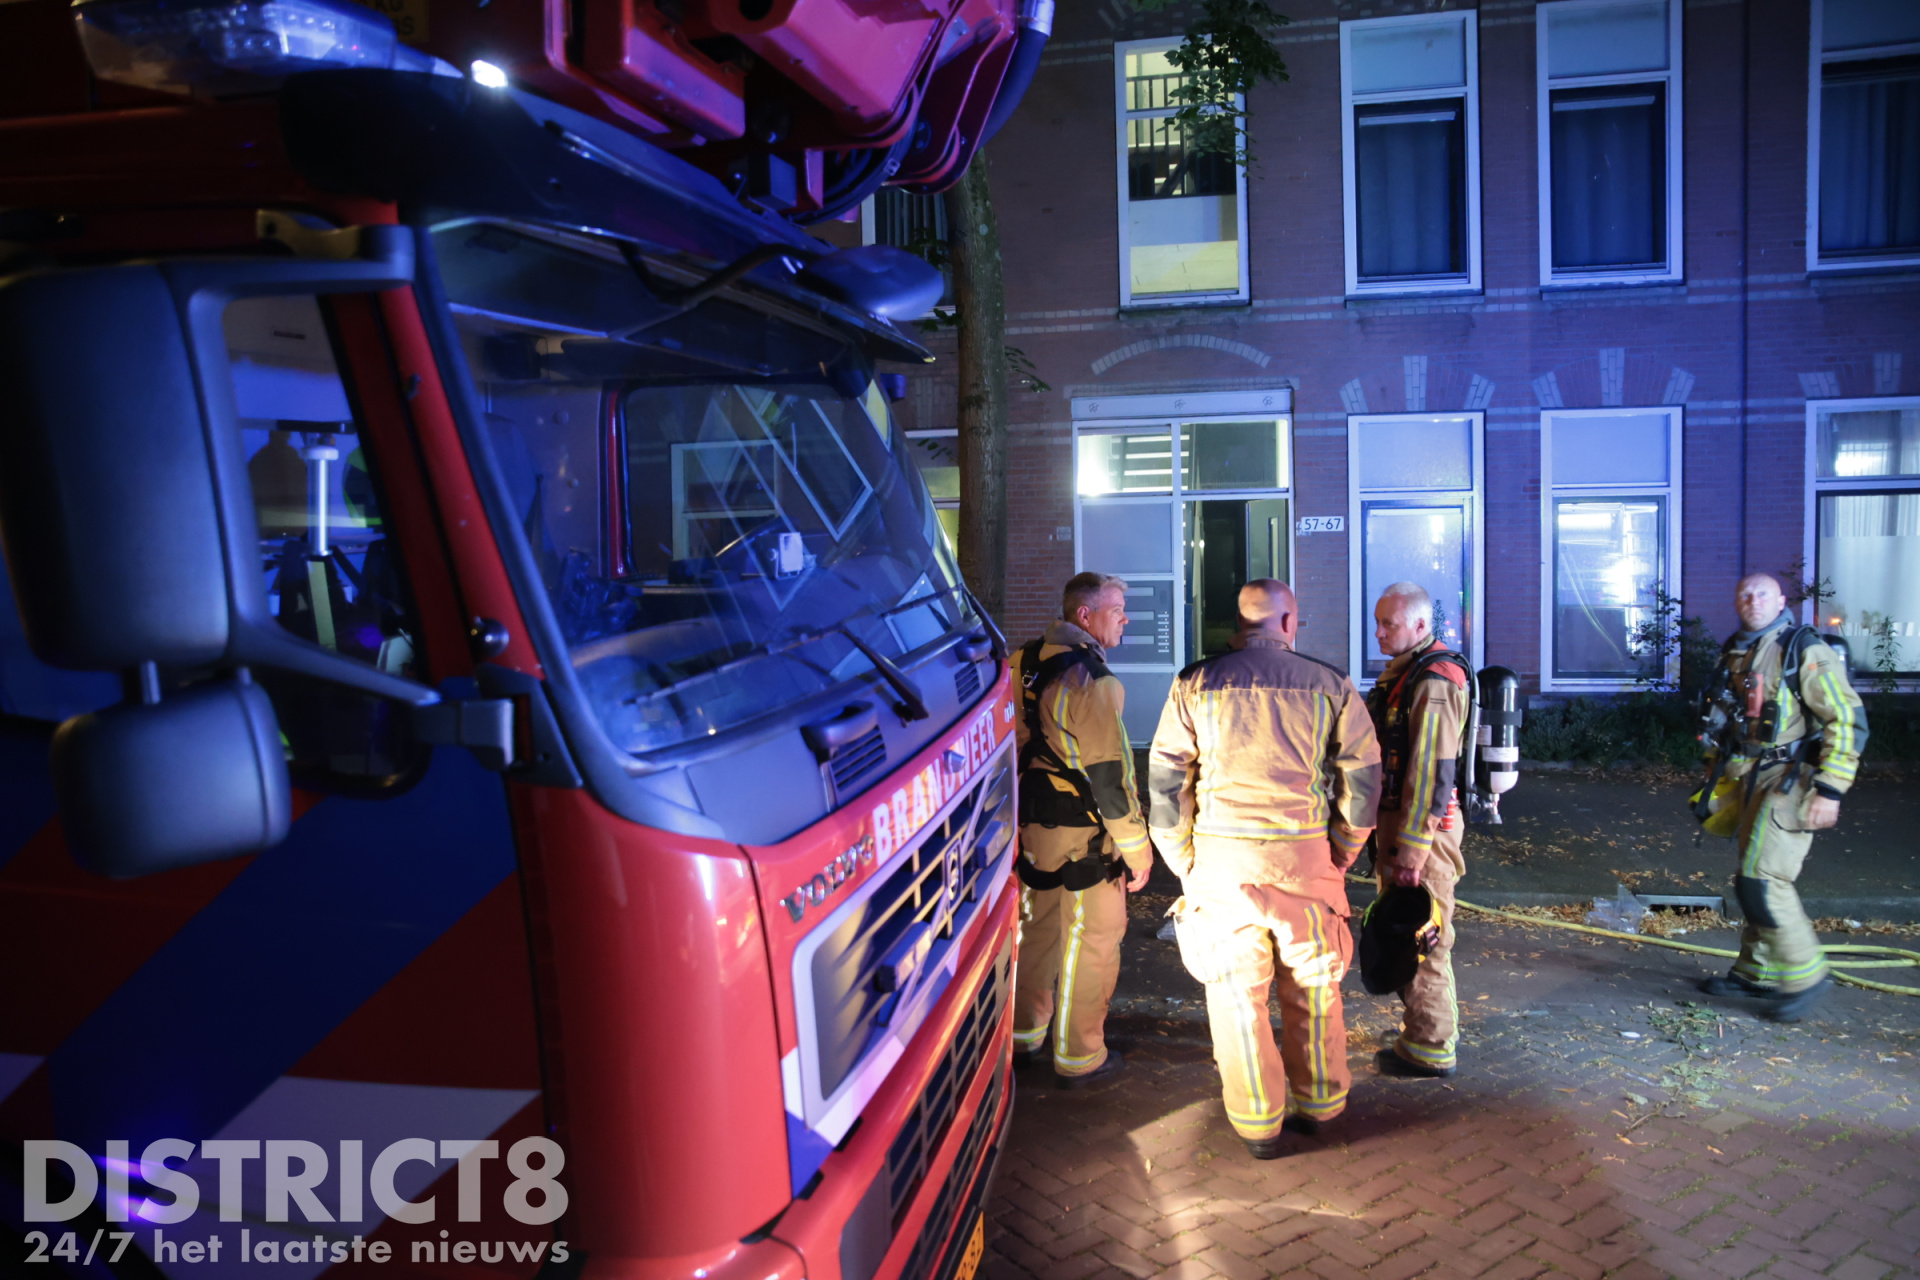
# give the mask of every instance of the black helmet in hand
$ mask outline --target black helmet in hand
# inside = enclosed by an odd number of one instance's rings
[[[1367,910],[1363,918],[1359,942],[1359,961],[1363,988],[1370,994],[1381,995],[1401,991],[1412,981],[1421,963],[1440,937],[1445,923],[1440,905],[1423,886],[1387,886]]]

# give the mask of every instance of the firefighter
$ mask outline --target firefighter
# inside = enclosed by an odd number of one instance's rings
[[[1122,717],[1124,688],[1105,666],[1106,649],[1118,643],[1126,625],[1124,580],[1110,575],[1081,572],[1064,587],[1061,617],[1015,657],[1023,714],[1017,724],[1021,853],[1016,868],[1023,885],[1015,995],[1015,1062],[1024,1067],[1039,1057],[1051,1021],[1055,1086],[1074,1089],[1121,1071],[1123,1054],[1105,1044],[1104,1021],[1117,978],[1119,947],[1126,925],[1126,892],[1144,889],[1152,866],[1152,852],[1137,794],[1131,749]]]
[[[1816,831],[1837,824],[1841,798],[1853,783],[1868,731],[1863,703],[1850,685],[1845,661],[1808,627],[1793,626],[1778,579],[1760,572],[1740,581],[1735,602],[1741,628],[1727,641],[1714,685],[1731,690],[1735,710],[1728,732],[1712,750],[1726,778],[1736,780],[1738,871],[1734,887],[1745,918],[1740,953],[1727,975],[1703,980],[1700,989],[1714,996],[1749,995],[1763,997],[1762,1016],[1781,1022],[1799,1021],[1832,986],[1824,955],[1794,886]]]
[[[1240,630],[1230,652],[1192,664],[1174,680],[1149,758],[1150,828],[1155,844],[1182,880],[1184,895],[1175,906],[1176,932],[1184,966],[1204,987],[1228,1120],[1257,1160],[1282,1155],[1283,1132],[1312,1134],[1344,1110],[1350,1084],[1340,983],[1352,954],[1344,873],[1354,863],[1374,822],[1379,790],[1379,749],[1359,695],[1344,673],[1293,650],[1298,618],[1294,594],[1284,582],[1262,578],[1243,585],[1238,600]],[[1278,985],[1282,1042],[1276,1047],[1268,1012],[1269,988]]]
[[[1470,668],[1432,632],[1433,604],[1429,591],[1409,581],[1387,586],[1375,608],[1376,640],[1389,662],[1368,697],[1368,709],[1382,749],[1382,798],[1375,838],[1375,870],[1381,894],[1394,886],[1425,887],[1439,909],[1440,925],[1410,983],[1399,992],[1404,1005],[1403,1027],[1395,1044],[1376,1053],[1376,1067],[1382,1075],[1406,1078],[1440,1078],[1456,1071],[1457,1003],[1451,960],[1455,884],[1465,870],[1462,848],[1463,820],[1456,788],[1456,769],[1471,705]]]

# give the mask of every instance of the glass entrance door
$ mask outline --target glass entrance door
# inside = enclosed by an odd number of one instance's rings
[[[1350,662],[1356,683],[1369,685],[1388,664],[1375,639],[1373,609],[1387,586],[1408,580],[1425,588],[1434,600],[1433,630],[1446,645],[1481,665],[1481,551],[1478,527],[1483,473],[1483,420],[1480,414],[1367,416],[1349,419],[1350,521],[1359,538],[1350,565],[1353,618]]]
[[[1173,674],[1195,659],[1223,652],[1237,628],[1237,590],[1252,577],[1288,578],[1291,570],[1290,433],[1287,417],[1270,413],[1255,416],[1182,416],[1153,421],[1090,421],[1076,424],[1076,568],[1117,574],[1128,579],[1129,627],[1108,662],[1127,689],[1126,723],[1136,745],[1151,740]],[[1141,397],[1174,408],[1182,405],[1170,397]]]

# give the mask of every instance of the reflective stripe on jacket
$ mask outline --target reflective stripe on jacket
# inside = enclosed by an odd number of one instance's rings
[[[1432,636],[1427,642],[1390,660],[1377,683],[1390,690],[1386,714],[1402,711],[1406,719],[1408,745],[1398,800],[1400,819],[1394,864],[1419,869],[1434,850],[1435,837],[1455,803],[1456,785],[1469,780],[1455,778],[1462,736],[1471,706],[1462,671],[1452,661],[1439,662],[1407,688],[1396,687],[1411,665],[1434,650],[1446,648]],[[1450,848],[1456,876],[1464,872],[1464,865]],[[1450,818],[1456,824],[1462,820],[1456,807]]]
[[[1152,852],[1139,800],[1131,747],[1122,718],[1125,691],[1118,678],[1110,674],[1095,676],[1084,665],[1067,668],[1044,692],[1039,709],[1043,735],[1064,764],[1088,777],[1106,834],[1129,868],[1137,873],[1151,867]],[[1086,646],[1104,663],[1104,650],[1090,634],[1070,623],[1056,619],[1046,631],[1038,658],[1043,662],[1071,647]],[[1023,716],[1015,721],[1018,744],[1024,746],[1028,734]],[[1025,677],[1015,654],[1015,681]],[[1045,785],[1037,778],[1022,778],[1022,785]]]
[[[1238,650],[1193,664],[1175,678],[1154,740],[1149,761],[1150,824],[1157,844],[1177,870],[1190,863],[1192,834],[1264,841],[1328,837],[1342,866],[1351,863],[1374,825],[1380,789],[1380,753],[1366,708],[1350,680],[1334,667],[1297,653],[1278,640],[1254,635]]]
[[[1740,778],[1752,768],[1752,760],[1745,751],[1796,743],[1817,729],[1823,730],[1818,759],[1806,762],[1818,768],[1811,782],[1837,794],[1844,794],[1854,782],[1868,733],[1864,704],[1851,685],[1845,663],[1830,646],[1813,639],[1804,646],[1799,672],[1800,696],[1796,699],[1782,677],[1786,640],[1795,630],[1790,621],[1784,629],[1766,631],[1744,648],[1729,649],[1724,660],[1735,681],[1751,669],[1760,678],[1764,701],[1778,703],[1777,723],[1772,742],[1743,744],[1742,754],[1729,761],[1726,775]]]

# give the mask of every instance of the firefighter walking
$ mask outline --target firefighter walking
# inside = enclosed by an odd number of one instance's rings
[[[1852,785],[1868,734],[1864,705],[1850,684],[1844,659],[1807,627],[1793,626],[1779,582],[1764,572],[1742,579],[1735,596],[1741,627],[1727,642],[1713,688],[1723,708],[1721,736],[1709,751],[1717,774],[1730,782],[1720,803],[1739,806],[1734,834],[1740,860],[1734,888],[1745,918],[1739,955],[1728,975],[1703,980],[1700,989],[1714,996],[1750,995],[1763,998],[1762,1016],[1784,1022],[1800,1020],[1832,986],[1823,952],[1794,886],[1816,831],[1837,824],[1841,798]]]
[[[1122,578],[1083,572],[1065,584],[1061,618],[1015,657],[1023,713],[1017,725],[1021,854],[1016,868],[1023,885],[1014,1029],[1016,1063],[1023,1066],[1038,1057],[1052,1025],[1052,1057],[1057,1087],[1074,1088],[1113,1075],[1124,1066],[1121,1053],[1105,1045],[1104,1020],[1118,975],[1120,943],[1126,928],[1126,891],[1144,889],[1152,866],[1152,852],[1138,798],[1130,744],[1122,718],[1125,690],[1105,666],[1106,649],[1118,643],[1127,622]]]
[[[1184,895],[1174,908],[1182,963],[1206,988],[1210,1026],[1229,1121],[1256,1159],[1282,1155],[1282,1130],[1312,1134],[1344,1109],[1350,1085],[1340,984],[1352,952],[1344,878],[1374,822],[1379,780],[1378,749],[1359,696],[1344,673],[1292,649],[1299,619],[1292,590],[1277,580],[1259,579],[1242,587],[1238,604],[1241,629],[1232,652],[1194,663],[1175,679],[1154,740],[1149,763],[1150,826],[1155,844],[1182,880]],[[1281,1008],[1282,1041],[1276,1046],[1268,1011],[1269,989],[1275,987]]]
[[[1386,588],[1375,608],[1376,642],[1390,661],[1368,696],[1367,707],[1380,743],[1383,773],[1374,869],[1383,896],[1397,886],[1425,888],[1439,912],[1439,927],[1410,981],[1399,993],[1404,1005],[1403,1027],[1395,1044],[1376,1053],[1376,1067],[1383,1075],[1416,1078],[1452,1076],[1457,1066],[1457,998],[1451,962],[1455,885],[1466,870],[1462,853],[1463,818],[1456,791],[1472,780],[1455,777],[1471,704],[1471,671],[1463,657],[1449,650],[1432,631],[1433,606],[1430,594],[1416,583],[1400,582]]]

